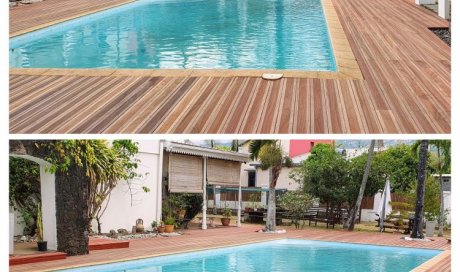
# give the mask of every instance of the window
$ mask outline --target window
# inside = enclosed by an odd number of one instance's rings
[[[248,187],[255,187],[256,185],[256,172],[254,171],[249,171],[248,174]]]

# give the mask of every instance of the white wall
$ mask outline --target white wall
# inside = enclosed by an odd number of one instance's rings
[[[450,1],[448,0],[439,0],[438,3],[438,16],[439,16],[445,19],[450,19],[450,7],[451,9]]]
[[[301,185],[294,180],[290,178],[289,177],[289,173],[294,169],[292,168],[283,168],[278,179],[277,186],[277,188],[286,189],[290,190],[290,191],[299,189]]]
[[[14,231],[15,222],[14,217],[15,217],[14,213],[10,208],[9,217],[9,250],[9,254],[13,254],[14,252],[14,238],[12,234],[13,234],[15,230]]]
[[[450,224],[451,224],[451,211],[452,213],[451,205],[451,192],[449,191],[444,191],[444,209],[447,210],[448,210],[447,219],[447,223]]]
[[[14,236],[21,235],[25,234],[24,233],[24,230],[25,224],[23,220],[22,216],[20,212],[14,209],[13,214],[14,232]]]
[[[41,196],[42,213],[43,229],[43,239],[48,242],[48,249],[53,250],[57,250],[57,241],[56,218],[56,211],[55,188],[55,175],[48,173],[45,169],[45,165],[40,164],[40,174]]]
[[[361,221],[364,222],[375,222],[376,219],[378,219],[378,216],[377,216],[375,211],[371,209],[362,209],[361,214]]]
[[[300,186],[295,180],[289,178],[289,173],[294,169],[292,168],[283,167],[281,171],[278,179],[276,188],[279,189],[297,190]],[[259,187],[264,187],[268,188],[269,186],[269,170],[262,170],[258,167],[256,174],[256,186]],[[244,183],[247,184],[247,181]],[[247,175],[246,178],[247,180]]]
[[[158,177],[161,177],[161,168],[159,164],[160,156],[160,141],[137,141],[139,145],[138,159],[142,161],[139,163],[138,172],[144,176],[131,181],[132,186],[131,193],[127,181],[120,181],[118,185],[113,189],[107,209],[101,219],[101,227],[103,233],[107,233],[112,229],[116,230],[122,228],[131,232],[132,228],[135,224],[137,219],[140,218],[144,220],[144,226],[146,230],[152,230],[150,225],[153,220],[159,221],[161,216],[159,209],[161,213],[161,200],[158,196],[160,189],[158,185],[161,181]],[[93,230],[97,233],[97,223],[94,219],[92,223]],[[147,193],[142,190],[142,185],[147,187],[151,190]]]

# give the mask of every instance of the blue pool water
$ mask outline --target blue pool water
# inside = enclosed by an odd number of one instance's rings
[[[383,271],[409,271],[441,252],[437,250],[432,250],[396,247],[390,247],[314,241],[290,239],[259,243],[231,248],[210,250],[144,259],[140,260],[66,270],[65,271],[158,271],[166,272],[171,271],[259,271],[263,272],[270,271],[290,272],[297,271]]]
[[[84,17],[11,39],[10,44],[10,67],[58,68],[151,68],[278,69],[312,70],[319,71],[336,71],[336,66],[322,7],[321,0],[141,0],[134,3]]]

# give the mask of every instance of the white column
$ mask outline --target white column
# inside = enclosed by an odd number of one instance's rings
[[[237,227],[241,227],[241,215],[242,201],[242,197],[241,180],[241,176],[239,182],[238,199],[237,216]]]
[[[156,219],[154,219],[158,222],[161,220],[162,216],[162,202],[163,174],[163,162],[164,158],[163,141],[162,139],[159,143],[159,156],[158,169],[157,190],[157,199],[156,204],[157,202],[156,213]]]
[[[449,19],[451,17],[449,16],[450,10],[450,1],[448,0],[438,0],[438,15],[443,18],[445,19]]]
[[[40,177],[42,209],[43,231],[43,239],[48,242],[48,249],[53,250],[57,250],[57,239],[56,216],[55,186],[55,175],[49,173],[45,171],[45,165],[40,163]]]
[[[9,255],[14,254],[14,234],[15,218],[14,213],[10,207],[9,216]]]
[[[220,208],[221,206],[220,196],[222,195],[220,195],[221,189],[220,191],[221,187],[222,186],[218,186],[216,187],[217,191],[216,189],[217,193],[214,196],[214,197],[216,201],[216,207]]]
[[[205,157],[203,157],[203,196],[202,215],[202,228],[203,230],[207,229],[207,223],[206,225],[207,220],[206,216],[207,208],[207,204],[206,179],[207,173],[207,158]]]

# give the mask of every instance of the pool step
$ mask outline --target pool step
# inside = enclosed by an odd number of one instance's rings
[[[37,252],[32,254],[16,256],[11,256],[9,259],[9,266],[25,264],[42,262],[66,259],[67,254],[62,252],[45,252],[41,253]],[[125,248],[129,248],[129,241],[115,241],[104,239],[90,239],[89,244],[89,251],[97,250],[116,249]]]
[[[89,243],[89,249],[90,251],[95,250],[117,249],[122,248],[129,248],[129,241],[116,241],[104,239],[91,239]]]
[[[66,253],[60,252],[48,252],[44,253],[38,253],[26,255],[18,256],[13,256],[9,258],[9,266],[24,264],[42,262],[66,259],[67,255]]]

